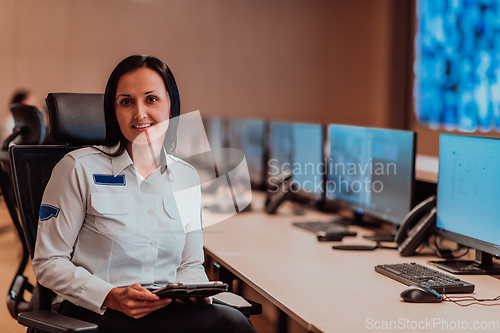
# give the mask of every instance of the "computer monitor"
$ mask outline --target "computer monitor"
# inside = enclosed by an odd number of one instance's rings
[[[206,182],[215,178],[214,146],[213,142],[210,138],[210,125],[219,122],[219,119],[213,119],[201,118],[199,112],[195,111],[184,114],[177,118],[178,123],[176,147],[173,155],[187,162],[197,170],[202,182]]]
[[[500,198],[500,140],[488,138],[453,135],[441,134],[439,144],[439,166],[437,204],[437,232],[440,236],[463,245],[476,249],[476,261],[461,261],[437,262],[438,267],[459,274],[500,274],[500,266],[492,262],[492,255],[500,256],[500,206],[497,202]]]
[[[279,122],[271,122],[269,128],[269,152],[267,170],[267,176],[266,187],[270,192],[274,192],[278,191],[278,185],[286,176],[291,174],[292,158],[292,127],[291,123]]]
[[[298,197],[313,200],[317,203],[322,202],[323,190],[324,158],[323,125],[316,124],[294,123],[291,128],[292,143],[291,147],[293,184],[291,188]]]
[[[265,122],[261,120],[246,119],[241,122],[240,141],[240,148],[245,155],[250,177],[251,184],[254,189],[263,189],[264,183],[265,168],[264,159],[264,148],[265,126]]]
[[[213,158],[216,164],[223,160],[223,149],[226,145],[227,135],[226,125],[224,119],[216,117],[205,118],[204,122],[207,132],[208,140]]]
[[[227,144],[229,148],[241,149],[241,133],[242,125],[243,121],[241,119],[237,119],[233,118],[234,119],[229,119],[228,126],[229,124],[227,139]]]
[[[253,189],[260,190],[264,188],[265,168],[264,158],[265,126],[266,126],[265,121],[256,119],[229,119],[228,140],[228,147],[241,150],[245,156],[249,172],[251,185]]]
[[[210,117],[202,119],[206,130],[206,131],[211,150],[214,151],[220,151],[221,149],[226,147],[228,134],[226,122],[228,120],[218,117]]]
[[[329,202],[333,202],[354,212],[355,219],[354,223],[363,224],[362,216],[366,214],[379,220],[397,225],[401,224],[404,218],[413,206],[414,173],[415,157],[415,133],[408,131],[339,125],[328,125],[328,156],[326,166],[327,179],[326,184],[326,197]]]

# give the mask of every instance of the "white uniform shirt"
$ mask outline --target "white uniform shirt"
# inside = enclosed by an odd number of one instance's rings
[[[34,272],[39,283],[55,292],[58,296],[55,302],[65,300],[98,313],[105,313],[102,304],[111,289],[138,283],[146,287],[153,284],[166,284],[170,282],[203,282],[208,280],[202,265],[204,260],[201,224],[201,195],[198,175],[194,167],[167,154],[167,172],[158,168],[146,180],[138,173],[127,152],[118,157],[110,157],[90,147],[76,150],[66,155],[55,167],[43,196],[33,265]],[[105,151],[116,151],[105,147],[98,147]]]

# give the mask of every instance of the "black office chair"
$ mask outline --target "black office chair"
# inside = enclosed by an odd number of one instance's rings
[[[23,145],[37,145],[43,142],[46,134],[44,121],[42,113],[35,106],[26,105],[17,103],[11,105],[10,109],[14,117],[15,125],[11,134],[2,144],[2,150],[0,153],[0,188],[6,205],[16,230],[23,246],[21,259],[17,270],[8,292],[7,299],[7,303],[8,309],[12,317],[16,319],[19,312],[24,311],[31,311],[32,305],[24,299],[24,291],[31,293],[34,287],[29,283],[27,278],[23,275],[29,258],[29,252],[25,241],[22,227],[19,219],[11,175],[10,168],[10,158],[8,152],[8,147],[14,144]]]
[[[35,107],[18,103],[10,105],[10,109],[14,119],[15,125],[11,133],[2,143],[2,150],[0,153],[0,163],[2,168],[0,176],[0,187],[10,214],[16,227],[21,225],[19,223],[10,171],[10,158],[8,154],[8,147],[15,144],[30,145],[35,145],[42,144],[46,134],[45,125],[42,113]]]
[[[36,239],[39,209],[43,193],[53,168],[66,153],[78,148],[77,146],[13,146],[11,150],[12,170],[21,220],[25,233],[25,237],[29,253],[33,258]],[[105,142],[106,135],[104,119],[102,95],[92,94],[49,94],[47,101],[49,113],[51,134],[53,138],[60,141],[82,144],[101,144]],[[51,312],[51,302],[54,296],[53,292],[37,283],[31,302],[35,311],[23,312],[19,314],[18,322],[28,327],[28,332],[98,332],[97,325],[81,321]],[[229,302],[238,301],[234,306],[247,315],[262,313],[260,304],[250,304],[243,299],[235,295],[221,295],[219,303],[229,298]]]

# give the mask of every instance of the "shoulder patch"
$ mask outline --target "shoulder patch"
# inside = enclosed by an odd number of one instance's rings
[[[126,184],[125,175],[121,175],[113,176],[112,174],[108,175],[109,174],[92,174],[95,185],[104,185],[125,186]]]
[[[102,153],[99,151],[91,147],[86,147],[78,149],[77,149],[67,154],[68,155],[72,156],[75,160],[82,157],[89,155],[97,154]]]
[[[53,217],[57,218],[60,211],[60,209],[56,207],[49,205],[42,204],[40,207],[39,214],[39,218],[42,222],[43,221],[47,220]]]

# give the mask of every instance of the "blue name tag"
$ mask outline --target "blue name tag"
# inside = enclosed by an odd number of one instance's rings
[[[116,177],[112,175],[100,174],[93,174],[93,179],[95,184],[100,185],[108,185],[121,186],[126,186],[125,175],[117,175]]]
[[[60,211],[60,209],[56,207],[48,205],[42,204],[40,207],[39,213],[39,217],[41,221],[44,221],[49,219],[52,217],[57,217]]]

